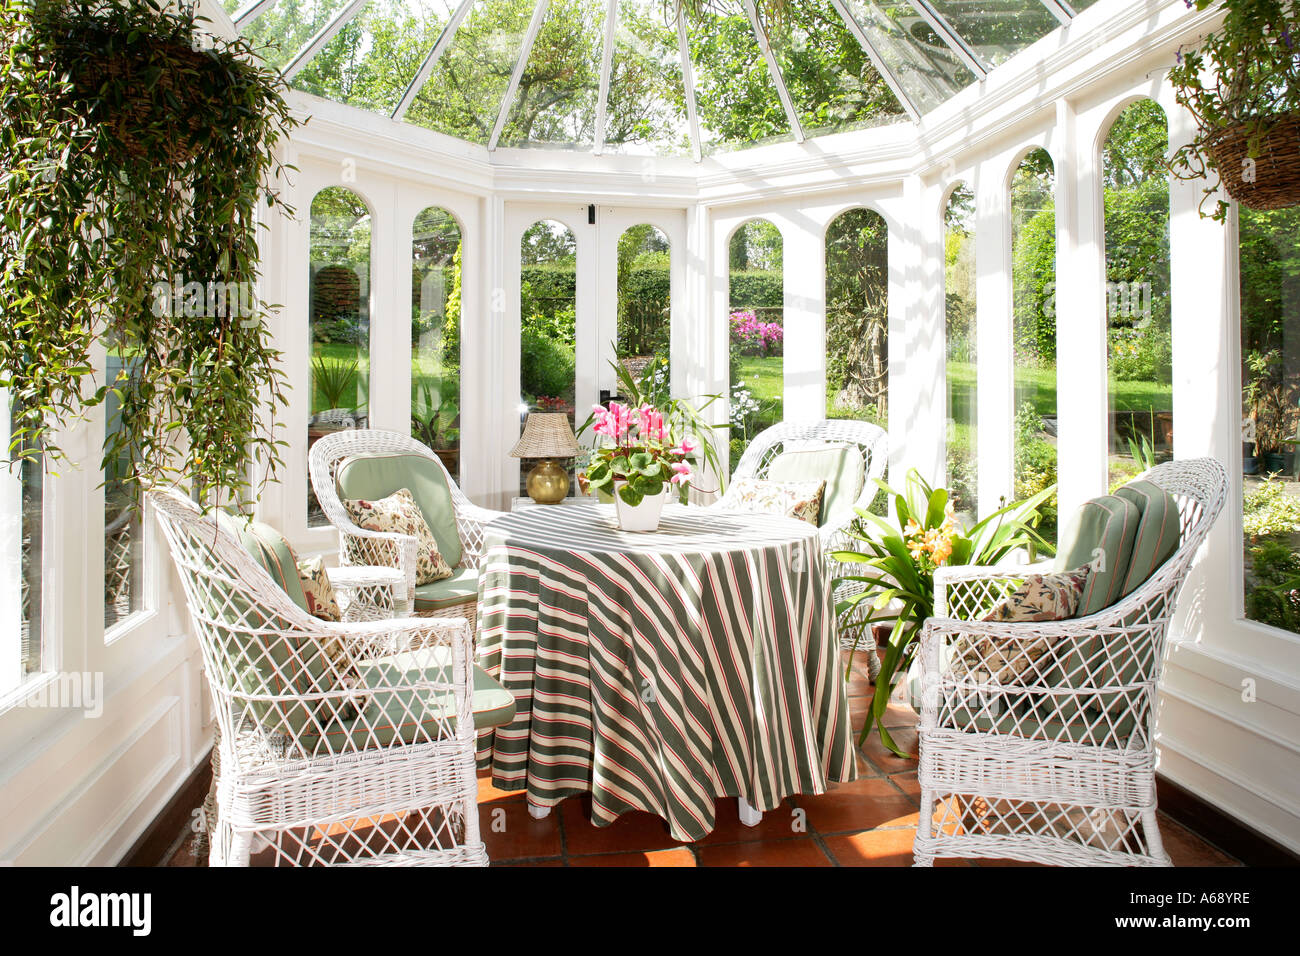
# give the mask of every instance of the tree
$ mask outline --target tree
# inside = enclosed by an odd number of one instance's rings
[[[888,230],[884,219],[875,211],[858,208],[843,213],[828,226],[826,237],[826,323],[827,375],[837,405],[849,409],[874,409],[877,421],[888,421]]]

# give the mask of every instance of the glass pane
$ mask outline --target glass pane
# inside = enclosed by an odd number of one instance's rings
[[[789,5],[779,18],[765,20],[770,45],[805,133],[809,136],[886,123],[899,118],[903,110],[892,91],[876,71],[870,59],[832,5],[824,0]]]
[[[370,0],[357,15],[324,46],[294,78],[293,85],[308,92],[344,103],[391,114],[449,18],[452,4],[446,0]]]
[[[143,532],[140,508],[136,507],[128,483],[132,469],[129,454],[108,463],[104,478],[105,485],[104,542],[104,625],[106,630],[143,608]],[[115,382],[130,378],[137,351],[129,346],[114,345],[107,352],[107,381]],[[111,390],[106,397],[106,427],[111,435],[120,425],[120,398]]]
[[[1245,613],[1248,619],[1300,634],[1300,484],[1297,480],[1297,442],[1300,432],[1300,208],[1259,211],[1239,207],[1239,233],[1244,470],[1243,501]]]
[[[641,385],[651,404],[660,405],[669,397],[670,375],[671,287],[671,255],[668,238],[654,226],[642,224],[627,229],[620,237],[618,247],[618,325],[617,358]]]
[[[544,220],[533,224],[524,232],[521,243],[521,382],[521,426],[529,411],[566,413],[573,427],[575,408],[576,239],[568,228],[556,221]],[[525,494],[524,479],[537,461],[521,459],[520,496]],[[571,486],[576,487],[572,474]]]
[[[968,525],[976,518],[978,508],[977,458],[977,394],[975,216],[974,194],[967,184],[959,183],[953,190],[944,212],[945,240],[945,307],[946,387],[946,463],[947,485],[953,504],[959,515]]]
[[[750,22],[739,0],[717,0],[701,7],[700,19],[688,22],[689,45],[696,75],[697,107],[702,127],[701,140],[706,152],[721,148],[792,139],[793,133]]]
[[[1059,26],[1059,22],[1039,0],[981,0],[975,4],[967,0],[932,0],[933,6],[988,66],[996,66]]]
[[[462,238],[458,223],[446,210],[431,206],[416,217],[413,228],[412,267],[412,435],[435,451],[453,477],[459,482],[460,408],[460,358]]]
[[[21,459],[21,463],[0,469],[0,636],[0,693],[20,684],[24,678],[42,669],[42,636],[43,468],[41,460],[24,454],[32,448],[21,441],[11,449],[10,440],[19,425],[17,415],[12,412],[6,391],[0,391],[0,407],[6,410],[0,422],[0,439],[6,458]]]
[[[522,146],[545,145],[589,148],[593,145],[604,37],[606,3],[602,0],[553,0],[535,42],[500,140],[501,146]]]
[[[739,227],[730,240],[729,257],[730,399],[730,463],[733,470],[753,437],[766,428],[783,420],[783,303],[783,241],[779,231],[771,222],[755,219]]]
[[[975,77],[909,3],[892,3],[884,5],[868,0],[846,0],[846,6],[862,28],[886,65],[922,112],[933,109],[964,87],[975,81]]]
[[[308,448],[324,434],[344,429],[366,427],[368,418],[370,323],[370,213],[361,197],[344,187],[326,187],[312,200],[310,231],[309,371],[310,417],[308,423]],[[308,482],[308,526],[328,525]]]
[[[246,0],[221,0],[222,5],[228,14],[233,15],[246,4]]]
[[[531,0],[479,0],[458,29],[452,42],[444,52],[405,116],[410,122],[473,142],[487,145],[495,126],[512,72],[521,52],[535,3]]]
[[[1162,163],[1169,146],[1164,112],[1155,102],[1146,99],[1127,107],[1115,120],[1103,146],[1109,393],[1109,483],[1114,488],[1155,463],[1173,457],[1172,348],[1170,317],[1169,204],[1168,175]]]
[[[252,42],[254,47],[270,66],[281,69],[293,59],[305,44],[347,4],[348,0],[280,0],[247,25],[242,34]]]
[[[680,56],[675,25],[668,6],[656,0],[620,0],[614,52],[612,58],[605,138],[606,148],[612,152],[685,154],[691,150]]]
[[[1057,481],[1055,259],[1054,168],[1049,154],[1037,148],[1027,155],[1014,175],[1011,187],[1015,431],[1014,454],[1015,499],[1020,500]],[[1039,530],[1048,541],[1055,542],[1057,527],[1056,500],[1046,509]]]
[[[888,416],[888,231],[884,219],[875,211],[859,208],[846,211],[833,220],[826,232],[826,418],[833,419],[851,418],[873,422],[887,428]]]

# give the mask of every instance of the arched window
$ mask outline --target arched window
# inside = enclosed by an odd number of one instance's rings
[[[411,388],[411,435],[436,451],[454,478],[459,478],[460,416],[460,376],[462,237],[458,223],[446,209],[431,206],[417,215],[413,225],[412,259]]]
[[[566,413],[573,425],[575,406],[576,241],[572,232],[560,222],[543,220],[534,223],[524,231],[521,242],[520,333],[521,362],[520,371],[521,418],[531,411]],[[535,462],[524,459],[521,463],[521,495],[525,477]]]
[[[132,470],[130,456],[127,452],[105,461],[104,479],[104,625],[106,632],[144,607],[143,573],[144,569],[144,535],[140,509],[136,506],[129,482]],[[138,366],[138,342],[121,343],[115,336],[106,349],[106,381],[116,383],[133,376]],[[105,397],[106,446],[110,446],[114,435],[121,425],[121,400],[117,391],[111,389]]]
[[[1014,493],[1017,500],[1035,493],[1057,481],[1057,378],[1055,284],[1056,247],[1053,161],[1044,149],[1034,149],[1024,158],[1011,179],[1011,196],[1014,381]],[[1046,509],[1039,531],[1050,541],[1055,541],[1057,520],[1055,503]]]
[[[671,289],[671,255],[669,240],[660,230],[648,223],[628,227],[620,237],[618,243],[618,276],[617,357],[631,375],[642,384],[642,390],[652,403],[658,404],[669,397],[670,379]]]
[[[966,183],[958,183],[953,189],[944,210],[945,339],[946,361],[946,481],[955,509],[969,522],[977,513],[977,362],[976,339],[975,218],[974,193]]]
[[[309,369],[310,416],[308,422],[308,446],[327,432],[366,427],[369,418],[371,235],[371,215],[362,197],[343,187],[327,187],[315,195],[310,208]],[[308,483],[308,526],[320,526],[328,523]]]
[[[1124,482],[1157,461],[1171,457],[1173,428],[1169,234],[1170,215],[1168,177],[1163,161],[1169,147],[1166,120],[1160,105],[1144,99],[1125,108],[1114,121],[1102,147],[1107,295],[1109,481],[1112,486]]]
[[[739,227],[731,238],[729,246],[729,287],[728,310],[730,370],[730,462],[733,469],[755,434],[783,419],[784,378],[783,367],[784,328],[783,323],[783,240],[776,226],[765,220],[752,220]]]
[[[867,420],[888,428],[888,230],[883,216],[869,209],[854,208],[839,215],[828,226],[825,237],[826,367],[826,418]]]

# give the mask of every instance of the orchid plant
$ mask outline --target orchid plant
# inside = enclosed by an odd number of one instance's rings
[[[672,441],[663,413],[649,404],[636,407],[612,401],[607,408],[598,405],[593,408],[592,433],[606,442],[592,450],[590,462],[583,476],[583,483],[590,492],[617,494],[626,505],[636,507],[646,498],[662,494],[666,485],[682,488],[693,478],[689,458],[699,449],[688,436],[676,444]]]

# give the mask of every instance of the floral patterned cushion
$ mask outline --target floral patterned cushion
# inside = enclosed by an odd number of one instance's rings
[[[319,619],[336,622],[341,620],[341,611],[321,557],[297,560],[297,568],[308,612]]]
[[[413,536],[417,539],[417,586],[444,579],[452,575],[452,570],[440,553],[434,536],[409,489],[402,488],[384,498],[372,501],[361,499],[345,499],[343,504],[355,524],[365,530],[395,533]]]
[[[982,620],[995,622],[1027,622],[1065,620],[1076,615],[1090,568],[1083,566],[1070,571],[1029,575],[1020,586],[995,606]],[[1024,638],[1004,638],[982,637],[961,657],[960,671],[978,681],[1004,684],[1046,678],[1036,667],[1036,662],[1050,651],[1054,639],[1048,636],[1032,635]]]
[[[782,482],[747,477],[734,479],[722,510],[758,514],[770,514],[796,518],[818,526],[826,480]]]

